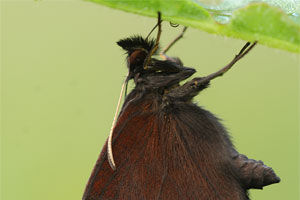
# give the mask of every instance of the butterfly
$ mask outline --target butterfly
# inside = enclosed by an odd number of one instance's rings
[[[161,18],[159,12],[157,21],[158,33],[156,39],[152,39],[135,36],[123,39],[117,42],[127,53],[128,75],[126,81],[133,80],[135,84],[134,89],[126,96],[123,106],[113,127],[110,137],[104,146],[88,182],[84,193],[83,200],[98,200],[103,199],[114,200],[119,199],[138,200],[142,199],[183,200],[198,199],[205,200],[209,199],[224,200],[249,200],[248,190],[252,188],[260,189],[274,183],[278,183],[280,179],[271,168],[267,166],[261,161],[249,159],[235,149],[226,130],[217,117],[208,111],[196,105],[193,101],[194,97],[209,86],[211,80],[224,74],[257,44],[248,42],[228,65],[216,72],[204,77],[197,77],[180,85],[180,82],[190,77],[197,71],[193,68],[185,67],[179,58],[167,57],[166,52],[177,40],[181,38],[186,29],[185,27],[181,34],[161,53],[162,59],[155,58],[159,48],[159,40],[161,32]]]

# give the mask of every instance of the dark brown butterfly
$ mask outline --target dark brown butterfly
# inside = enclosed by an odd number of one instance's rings
[[[280,180],[271,168],[264,165],[262,161],[252,160],[237,152],[233,146],[226,130],[215,116],[192,102],[193,97],[209,86],[211,80],[222,75],[254,47],[256,43],[247,43],[231,62],[219,71],[205,77],[195,78],[181,85],[179,83],[195,73],[195,69],[184,67],[181,61],[177,58],[168,57],[163,54],[164,60],[154,59],[153,55],[157,52],[159,39],[161,31],[161,22],[159,14],[158,23],[158,36],[156,40],[145,39],[139,36],[123,39],[116,43],[129,53],[127,58],[129,72],[127,80],[134,79],[135,87],[126,98],[113,130],[112,147],[114,158],[108,155],[108,143],[105,144],[87,185],[83,198],[85,200],[115,199],[138,200],[168,199],[172,200],[197,199],[206,200],[210,199],[243,200],[249,199],[247,189],[256,188],[260,189],[267,185],[280,182]],[[169,45],[170,47],[182,36],[182,34]],[[167,49],[162,53],[166,53]]]

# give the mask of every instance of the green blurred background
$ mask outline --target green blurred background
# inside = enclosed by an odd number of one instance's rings
[[[157,21],[153,18],[147,18],[111,9],[87,2],[77,0],[59,1],[1,1],[1,97],[2,116],[1,139],[1,200],[70,200],[81,199],[85,185],[109,131],[122,82],[126,74],[126,65],[124,52],[114,43],[119,39],[135,34],[146,36]],[[263,190],[250,190],[251,197],[255,200],[294,200],[299,199],[299,55],[258,45],[253,51],[242,60],[226,75],[213,81],[211,86],[194,100],[221,118],[231,133],[238,150],[251,158],[260,159],[273,168],[282,179],[282,183],[267,187]],[[215,71],[229,62],[246,42],[213,35],[189,28],[184,38],[170,51],[169,55],[179,56],[186,66],[195,67],[198,71],[195,76],[201,76]],[[168,23],[163,23],[162,46],[167,44],[181,29],[170,27]]]

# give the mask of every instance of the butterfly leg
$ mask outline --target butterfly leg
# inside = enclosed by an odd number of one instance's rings
[[[183,64],[179,58],[175,57],[170,57],[166,55],[167,51],[178,41],[182,38],[184,34],[187,29],[187,27],[184,27],[180,33],[180,34],[176,36],[177,37],[173,39],[162,51],[160,55],[163,59],[172,61],[180,65],[184,65]]]
[[[195,78],[190,81],[187,82],[181,86],[178,87],[171,90],[167,95],[168,98],[176,100],[187,101],[191,100],[194,96],[195,96],[202,90],[208,87],[209,86],[209,82],[204,83],[200,85],[201,84],[197,84],[198,82],[202,80],[202,78],[198,77],[199,78]]]
[[[245,56],[257,43],[257,42],[252,43],[248,42],[247,42],[240,51],[233,59],[230,63],[216,72],[204,77],[199,77],[195,78],[192,80],[179,87],[175,88],[168,93],[168,97],[171,98],[181,99],[182,100],[187,101],[194,97],[195,96],[202,90],[208,87],[209,86],[209,82],[215,78],[216,78],[223,75],[229,70],[230,70],[233,65],[239,60]]]
[[[149,75],[140,79],[137,80],[136,83],[143,82],[143,85],[148,88],[157,88],[162,87],[164,88],[175,85],[175,84],[179,84],[180,81],[186,79],[196,72],[193,68],[189,68],[180,66],[178,66],[180,70],[179,72],[171,74],[167,76],[163,75],[165,74],[159,75],[155,74],[153,75]]]
[[[153,47],[146,57],[144,61],[143,68],[146,69],[148,68],[148,64],[150,63],[151,58],[153,55],[157,50],[159,46],[159,43],[161,35],[162,30],[161,29],[161,22],[162,22],[161,18],[161,14],[162,13],[158,12],[158,20],[157,24],[158,28],[156,40],[154,47]]]

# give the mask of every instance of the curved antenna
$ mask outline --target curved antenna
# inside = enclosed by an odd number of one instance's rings
[[[119,98],[117,106],[114,117],[110,131],[108,139],[107,149],[108,155],[108,161],[112,169],[114,170],[116,169],[116,165],[114,161],[112,147],[112,143],[113,133],[116,123],[117,118],[119,111],[119,110],[121,103],[122,98],[124,91],[124,89],[128,82],[128,78],[129,74],[128,72],[126,80],[123,82]]]
[[[114,170],[116,169],[116,165],[114,161],[112,147],[112,143],[113,133],[116,123],[117,117],[118,115],[121,102],[125,87],[127,92],[127,88],[129,72],[128,72],[126,80],[123,82],[119,98],[116,110],[112,124],[108,140],[107,148],[108,156],[108,161],[112,169]],[[162,13],[158,12],[158,22],[155,27],[151,30],[146,39],[147,40],[149,36],[158,25],[158,32],[155,45],[154,46],[149,53],[146,58],[144,64],[144,68],[147,68],[147,66],[151,58],[151,57],[155,52],[157,50],[160,37],[161,33],[161,14]]]

